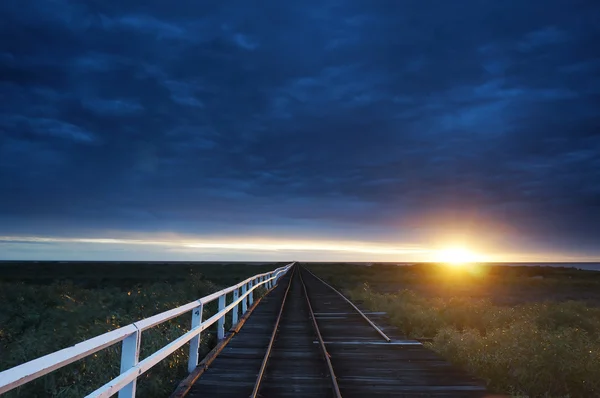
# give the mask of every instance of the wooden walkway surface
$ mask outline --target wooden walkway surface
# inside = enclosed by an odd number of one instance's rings
[[[448,363],[416,341],[405,339],[396,328],[389,326],[384,313],[364,313],[383,333],[378,332],[356,309],[330,287],[302,267],[296,265],[256,307],[241,329],[227,344],[189,390],[186,397],[252,397],[254,391],[258,397],[488,397],[482,382],[471,377]],[[283,302],[284,304],[269,354],[265,355],[273,334],[274,327]],[[312,319],[314,313],[318,334]],[[319,333],[324,344],[319,344]],[[265,369],[261,375],[261,364]]]

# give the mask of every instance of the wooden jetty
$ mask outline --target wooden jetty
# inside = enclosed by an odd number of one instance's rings
[[[417,341],[407,339],[387,323],[384,313],[364,312],[329,285],[300,265],[295,265],[260,302],[232,335],[227,336],[210,357],[202,363],[180,386],[171,398],[188,397],[376,397],[489,397],[483,383],[451,365]]]

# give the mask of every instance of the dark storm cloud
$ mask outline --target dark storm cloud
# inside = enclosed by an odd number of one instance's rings
[[[0,221],[5,232],[35,233],[40,230],[83,231],[110,229],[207,233],[247,230],[281,231],[287,225],[302,231],[339,227],[417,230],[438,228],[438,223],[427,215],[438,214],[460,223],[491,221],[508,225],[516,235],[593,243],[600,230],[600,144],[598,107],[600,100],[599,7],[594,1],[553,0],[546,3],[461,1],[351,1],[267,2],[258,7],[245,2],[214,2],[180,1],[175,5],[160,1],[86,2],[4,1],[0,6],[0,183]]]

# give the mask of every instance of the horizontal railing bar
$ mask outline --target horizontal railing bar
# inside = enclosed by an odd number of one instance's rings
[[[83,358],[121,341],[138,330],[136,328],[133,323],[76,344],[71,347],[66,348],[6,370],[0,373],[0,394],[17,387],[57,369]]]
[[[216,322],[222,317],[226,315],[229,311],[235,307],[235,305],[241,303],[242,299],[249,295],[250,293],[261,285],[255,285],[250,289],[243,295],[220,311],[201,323],[201,327],[204,327],[203,330],[210,326]]]
[[[153,354],[141,361],[136,365],[131,368],[97,390],[86,396],[86,398],[96,398],[109,397],[115,394],[124,387],[154,366],[159,362],[181,347],[198,334],[207,328],[202,326],[189,331]]]
[[[198,327],[190,331],[167,345],[131,369],[136,369],[143,364],[149,364],[148,360],[159,354],[164,355],[150,365],[148,369],[183,345],[196,335],[209,327],[230,311],[254,290],[272,280],[278,278],[281,273],[285,273],[294,263],[287,265],[266,273],[254,275],[237,284],[176,308],[155,315],[92,338],[64,349],[33,360],[4,371],[0,373],[0,394],[13,389],[48,373],[92,354],[119,342],[135,332],[140,332],[188,312],[199,306],[210,302],[239,288],[247,283],[263,276],[271,276],[253,286],[243,295],[222,310],[205,321]],[[129,370],[112,381],[121,380],[121,376],[128,375]],[[119,389],[130,383],[134,379],[128,379]],[[111,391],[118,391],[111,387]]]
[[[245,284],[259,277],[266,276],[266,275],[278,273],[289,266],[287,265],[276,269],[272,271],[261,274],[258,274],[248,278],[245,280],[237,284],[221,290],[204,297],[198,300],[203,304],[206,304],[213,301],[223,295],[231,292],[234,290],[239,288]]]
[[[142,331],[188,312],[202,304],[203,305],[212,301],[225,294],[232,292],[242,286],[239,284],[222,290],[221,290],[210,295],[171,310],[166,311],[133,323]],[[262,274],[256,276],[267,275],[270,273]],[[273,276],[269,280],[273,279],[277,276]],[[255,278],[251,278],[246,281],[254,279]],[[272,272],[278,272],[276,270]]]
[[[197,300],[184,305],[171,310],[166,311],[142,320],[138,321],[133,324],[141,331],[146,330],[161,323],[163,323],[173,318],[177,317],[186,313],[201,305],[201,300]]]

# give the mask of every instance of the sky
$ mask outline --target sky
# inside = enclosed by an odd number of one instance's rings
[[[539,261],[600,260],[600,2],[572,0],[523,1],[443,0],[196,1],[122,0],[117,1],[9,0],[0,2],[0,259],[157,260],[259,260],[430,261],[445,247],[464,247],[491,261]]]

